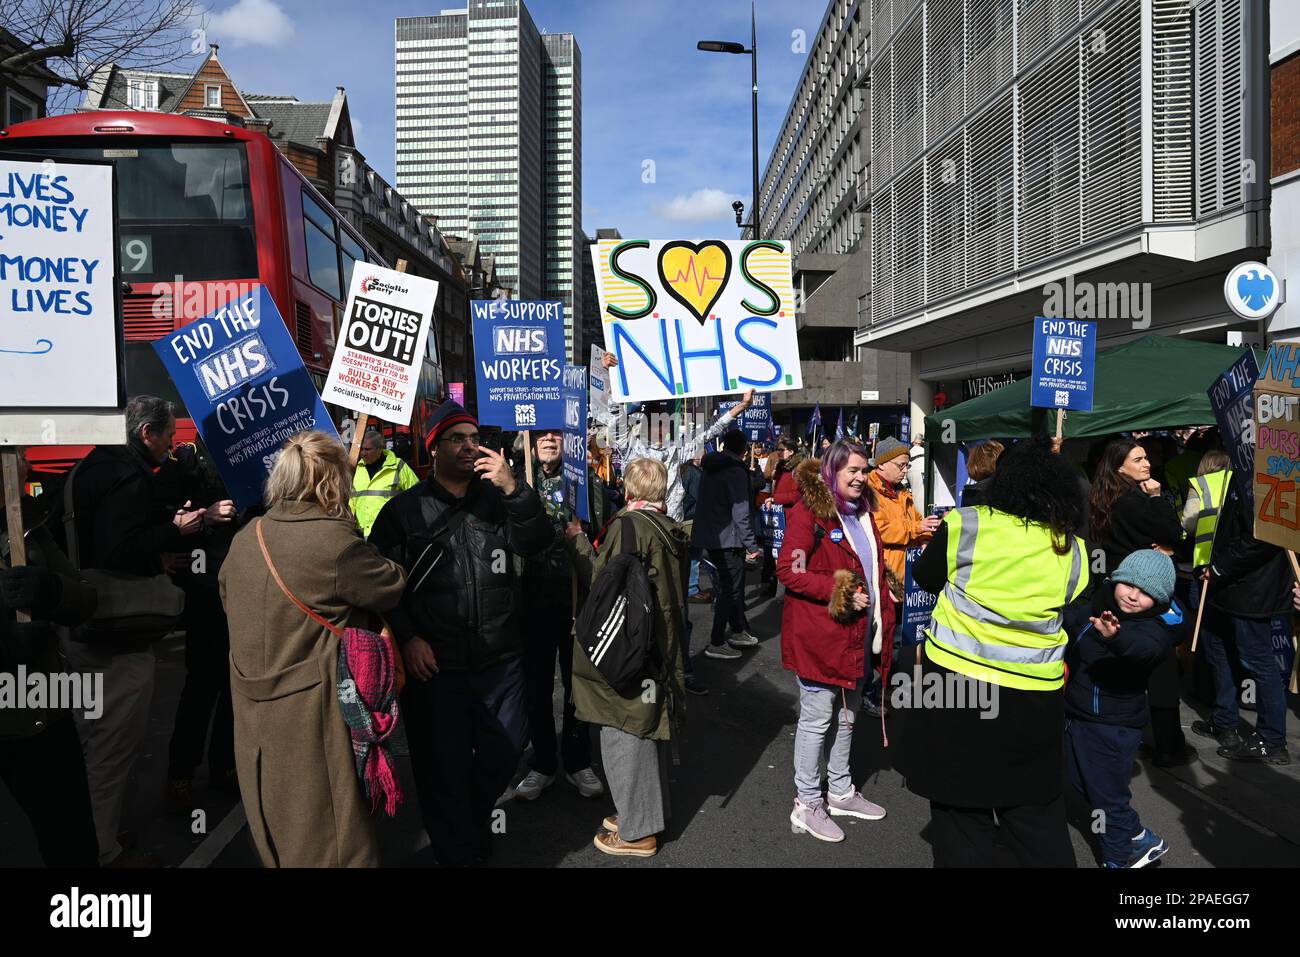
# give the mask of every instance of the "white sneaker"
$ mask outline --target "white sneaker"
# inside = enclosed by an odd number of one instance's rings
[[[727,642],[720,645],[711,644],[704,650],[704,655],[709,658],[725,660],[736,660],[742,657],[740,652],[731,647]]]
[[[521,782],[515,787],[515,797],[520,800],[529,801],[536,800],[546,788],[550,787],[555,782],[555,775],[544,775],[531,769]]]
[[[732,647],[739,648],[756,647],[760,641],[746,630],[739,632],[733,632],[727,640]]]
[[[495,803],[494,807],[499,808],[514,800],[517,791],[512,787],[507,787],[505,791],[499,796]]]
[[[583,797],[588,799],[599,797],[605,793],[605,789],[599,778],[592,769],[588,767],[571,774],[565,773],[565,779],[576,788]]]

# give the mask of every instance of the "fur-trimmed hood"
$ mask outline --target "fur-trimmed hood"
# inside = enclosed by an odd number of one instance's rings
[[[807,458],[795,468],[795,476],[802,499],[816,518],[823,520],[829,520],[837,514],[832,493],[820,475],[821,458]]]
[[[795,469],[795,476],[802,499],[816,518],[825,522],[835,518],[837,513],[834,496],[820,474],[822,462],[821,458],[809,458],[802,461]],[[863,494],[868,497],[874,511],[875,499],[872,485],[868,482],[864,485]]]

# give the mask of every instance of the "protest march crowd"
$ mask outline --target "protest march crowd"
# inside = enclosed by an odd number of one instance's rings
[[[560,430],[534,430],[497,449],[462,405],[442,403],[424,438],[434,466],[422,481],[376,430],[365,433],[355,470],[337,438],[306,430],[285,442],[257,507],[237,511],[215,471],[190,444],[173,449],[176,408],[143,395],[127,403],[128,445],[96,447],[73,472],[62,496],[22,497],[28,565],[13,568],[3,539],[1,668],[103,676],[102,714],[0,708],[0,776],[25,813],[47,866],[144,866],[152,861],[118,841],[128,783],[146,733],[161,631],[184,631],[187,676],[170,739],[167,798],[173,810],[191,809],[193,780],[206,756],[210,785],[240,794],[258,856],[266,867],[380,865],[375,819],[413,796],[440,866],[480,865],[493,854],[492,812],[505,800],[535,800],[562,775],[584,798],[613,800],[592,841],[601,853],[644,858],[656,854],[671,813],[668,767],[691,758],[679,745],[690,696],[708,694],[693,656],[734,663],[761,643],[746,620],[747,578],[782,598],[780,653],[798,696],[790,826],[825,843],[846,840],[836,817],[880,821],[887,811],[858,790],[849,752],[859,717],[891,747],[909,789],[929,801],[936,866],[1074,866],[1064,795],[1071,788],[1104,817],[1097,857],[1104,867],[1143,868],[1172,850],[1132,806],[1129,779],[1149,724],[1157,764],[1189,761],[1177,707],[1201,590],[1208,596],[1198,637],[1215,704],[1192,728],[1232,761],[1287,764],[1285,686],[1270,650],[1270,619],[1300,606],[1286,552],[1253,537],[1250,508],[1214,427],[1052,445],[1044,438],[976,445],[961,508],[925,516],[917,463],[923,441],[824,439],[815,451],[788,434],[767,448],[735,427],[753,392],[711,423],[646,427],[664,405],[592,417],[588,521],[578,520],[562,489]],[[105,643],[84,638],[98,594],[133,607],[139,623]],[[920,635],[903,634],[904,578],[938,598]],[[713,603],[711,634],[692,638],[691,608]],[[784,513],[779,548],[759,518],[763,503]],[[1240,715],[1242,678],[1256,688],[1254,727]],[[395,756],[409,752],[415,795],[404,795]],[[553,703],[557,665],[564,693],[558,731]],[[113,574],[133,584],[129,596],[105,583]]]

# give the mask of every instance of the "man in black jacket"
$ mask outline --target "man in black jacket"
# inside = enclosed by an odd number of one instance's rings
[[[1278,764],[1291,763],[1285,735],[1286,707],[1285,687],[1272,652],[1271,618],[1291,613],[1292,576],[1285,550],[1253,537],[1253,510],[1242,488],[1252,474],[1234,471],[1219,519],[1209,565],[1196,569],[1197,579],[1209,579],[1208,609],[1203,625],[1207,657],[1215,679],[1216,701],[1210,722],[1196,721],[1191,728],[1195,733],[1215,738],[1220,742],[1219,754],[1232,760]],[[1233,636],[1240,662],[1253,676],[1257,713],[1256,729],[1243,739],[1239,731],[1238,689],[1232,677],[1223,639]]]
[[[736,648],[755,647],[759,640],[749,633],[745,609],[745,563],[760,557],[750,513],[751,490],[748,470],[743,461],[747,441],[744,432],[733,430],[724,435],[722,452],[707,454],[701,463],[703,475],[692,527],[692,546],[706,550],[717,572],[718,590],[710,646],[704,653],[707,657],[731,660],[741,657]],[[730,637],[725,633],[728,625],[733,629]]]
[[[72,709],[79,703],[84,710],[102,704],[102,690],[74,675],[64,687],[81,687],[80,701],[45,702],[39,707],[27,707],[24,697],[29,681],[39,675],[56,688],[56,674],[64,670],[58,659],[58,636],[54,625],[78,626],[93,613],[96,603],[95,589],[82,580],[53,539],[34,498],[21,497],[27,565],[13,568],[6,523],[0,521],[0,681],[16,689],[17,706],[0,706],[0,777],[31,824],[40,853],[47,867],[97,868],[99,855],[85,766]],[[13,612],[26,611],[32,619],[20,624]],[[25,484],[25,464],[20,457],[20,484]],[[6,498],[0,488],[0,506]]]
[[[424,482],[387,502],[375,522],[369,541],[407,571],[408,585],[401,605],[388,618],[402,650],[408,681],[403,699],[413,769],[425,824],[437,860],[444,866],[462,866],[484,860],[491,851],[491,815],[496,798],[506,790],[528,739],[520,625],[521,591],[514,560],[539,554],[553,542],[554,530],[534,489],[516,480],[504,455],[480,445],[478,422],[456,403],[448,402],[436,409],[426,443],[434,459],[433,474]]]
[[[537,492],[553,529],[553,539],[547,550],[525,561],[522,575],[523,607],[529,627],[524,638],[524,665],[532,753],[529,772],[514,790],[518,800],[534,800],[554,782],[562,759],[566,779],[583,797],[594,798],[604,794],[604,786],[591,767],[590,726],[577,720],[572,695],[574,592],[574,568],[566,550],[565,527],[577,518],[565,501],[563,466],[563,431],[557,429],[532,431],[533,487]],[[584,524],[583,533],[592,538],[604,528],[606,514],[604,485],[589,468],[587,491],[591,521]],[[556,741],[553,704],[554,680],[558,660],[564,696],[563,713],[559,748]],[[517,472],[516,481],[524,478]]]
[[[155,474],[169,455],[177,426],[172,403],[149,395],[132,398],[126,407],[127,446],[96,446],[71,475],[73,511],[68,553],[80,569],[97,569],[147,577],[164,573],[163,554],[192,551],[207,528],[230,523],[236,512],[232,502],[219,500],[207,509],[169,508]],[[64,651],[76,671],[103,674],[105,692],[104,715],[96,721],[78,719],[99,842],[101,865],[127,866],[148,861],[147,855],[124,854],[117,835],[131,771],[146,733],[155,677],[154,634],[114,640],[113,644],[64,641]]]

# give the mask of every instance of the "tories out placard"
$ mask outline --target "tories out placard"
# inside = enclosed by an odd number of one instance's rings
[[[439,282],[373,265],[357,263],[330,370],[322,396],[325,401],[399,425],[410,423],[439,287]]]
[[[782,241],[629,241],[603,240],[591,247],[606,349],[614,353],[618,363],[611,373],[611,401],[635,402],[738,393],[752,388],[765,391],[802,389],[789,245]]]
[[[258,285],[252,294],[233,301],[211,315],[189,324],[153,344],[208,448],[233,501],[243,509],[261,502],[265,483],[285,440],[302,431],[315,429],[337,439],[338,434],[274,302],[264,286]]]
[[[121,409],[123,402],[121,370],[122,338],[118,323],[114,226],[114,177],[111,163],[0,160],[0,380],[5,385],[1,406],[11,409]],[[76,437],[65,432],[56,441],[76,441]]]
[[[546,301],[485,300],[471,302],[477,387],[478,416],[480,423],[509,430],[556,429],[565,427],[565,411],[562,390],[566,351],[563,303]]]

